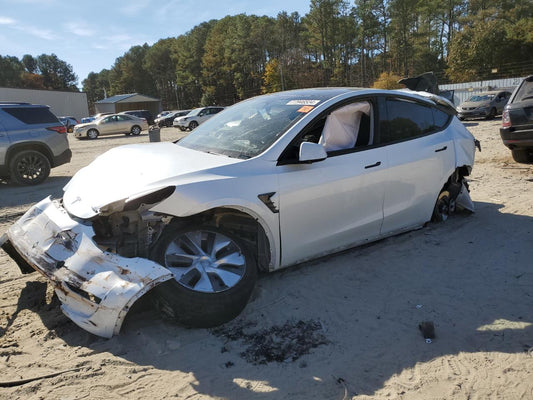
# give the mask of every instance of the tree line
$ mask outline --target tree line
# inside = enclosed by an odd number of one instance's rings
[[[78,78],[74,72],[71,65],[60,59],[54,54],[49,55],[43,54],[37,57],[26,54],[20,59],[13,56],[0,56],[0,86],[5,87],[58,90],[78,91],[77,84]]]
[[[533,2],[529,0],[352,0],[310,0],[310,11],[304,17],[296,13],[281,12],[275,17],[240,14],[202,23],[180,36],[160,40],[152,45],[134,46],[116,60],[111,68],[89,74],[82,84],[90,105],[106,96],[135,92],[160,98],[165,109],[186,109],[201,105],[228,105],[258,94],[304,87],[331,86],[348,86],[369,87],[381,79],[411,76],[433,70],[440,83],[480,80],[519,76],[533,73]]]

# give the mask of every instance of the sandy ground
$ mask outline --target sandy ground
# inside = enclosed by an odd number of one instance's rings
[[[458,214],[445,222],[310,263],[261,277],[254,297],[241,316],[219,330],[187,329],[159,319],[148,307],[132,311],[120,335],[108,340],[96,337],[77,327],[61,313],[58,302],[46,281],[37,274],[21,275],[13,261],[0,250],[0,399],[351,399],[533,399],[533,166],[516,164],[501,142],[498,130],[500,120],[467,122],[468,129],[483,143],[469,184],[477,211],[474,215]],[[139,137],[111,137],[90,141],[71,140],[73,162],[53,170],[50,178],[37,188],[0,185],[0,234],[33,203],[50,194],[59,198],[62,187],[76,171],[107,149],[124,143],[149,142],[146,131]],[[433,321],[437,338],[427,344],[417,326],[423,321]],[[281,348],[280,362],[249,356],[257,350],[276,352]],[[56,374],[61,374],[5,388],[7,382]],[[174,140],[179,134],[171,127],[162,131],[163,140]],[[299,345],[307,341],[312,346],[306,355]],[[260,338],[269,337],[270,349]],[[288,336],[276,332],[282,325]]]

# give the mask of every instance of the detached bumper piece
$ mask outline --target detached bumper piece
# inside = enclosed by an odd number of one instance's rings
[[[60,301],[63,313],[80,327],[96,335],[108,338],[119,332],[125,317],[134,302],[156,285],[172,278],[172,274],[169,270],[154,262],[143,258],[126,258],[99,249],[93,241],[94,232],[91,226],[82,224],[72,219],[59,203],[46,198],[34,206],[15,223],[0,239],[0,245],[17,263],[23,273],[28,273],[30,267],[41,273],[51,282]]]

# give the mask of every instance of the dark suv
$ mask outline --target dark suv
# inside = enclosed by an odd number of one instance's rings
[[[70,149],[66,132],[66,128],[50,110],[48,106],[25,103],[0,102],[0,178],[9,178],[20,185],[31,185],[43,182],[49,175],[51,168],[70,162],[72,153]]]
[[[152,113],[150,111],[146,110],[127,110],[119,113],[123,114],[127,114],[137,116],[137,117],[146,119],[149,125],[153,125],[154,123],[154,117]]]
[[[500,134],[504,144],[511,150],[513,158],[516,162],[525,163],[533,163],[533,74],[523,80],[513,93],[510,98],[502,114],[502,126],[500,129]]]

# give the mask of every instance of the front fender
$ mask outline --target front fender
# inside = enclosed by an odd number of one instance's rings
[[[178,186],[173,195],[153,207],[151,211],[178,217],[187,217],[200,214],[218,208],[236,209],[251,216],[261,225],[271,245],[271,263],[268,268],[273,271],[279,267],[280,244],[279,229],[279,213],[275,210],[279,208],[279,195],[276,191],[277,185],[277,179],[268,184],[266,180],[261,181],[261,185],[232,178],[228,178],[218,181],[210,181],[208,190],[204,190],[205,184],[193,184]],[[271,202],[270,208],[257,197],[266,193],[275,193],[268,198]]]

